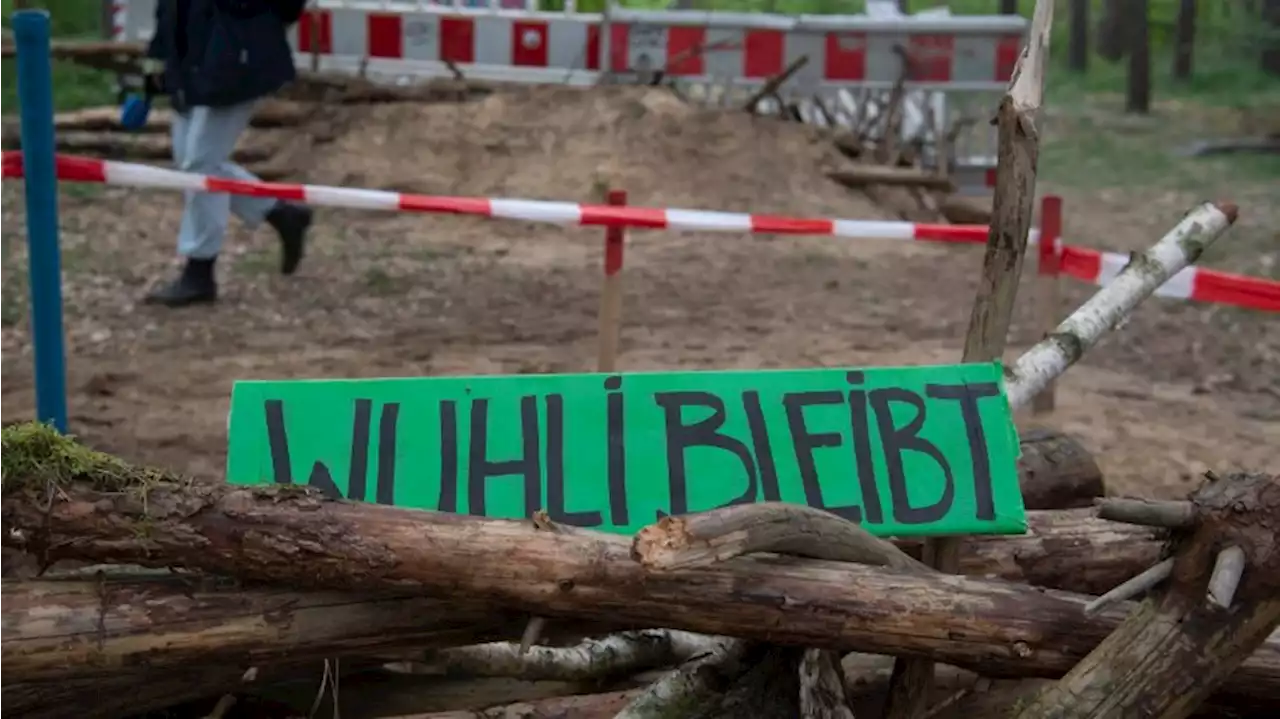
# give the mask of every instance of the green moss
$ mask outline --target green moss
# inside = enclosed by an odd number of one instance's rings
[[[92,450],[59,433],[50,426],[35,421],[3,427],[0,451],[0,467],[3,495],[45,488],[50,485],[65,486],[74,482],[87,484],[96,490],[106,492],[121,492],[129,490],[144,490],[162,480],[163,476],[157,471],[133,467],[113,456]]]

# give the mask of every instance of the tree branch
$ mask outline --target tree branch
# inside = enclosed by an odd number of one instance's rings
[[[767,552],[838,561],[854,562],[914,571],[929,571],[928,567],[906,554],[892,543],[869,534],[856,524],[824,511],[804,506],[774,502],[742,505],[689,515],[665,517],[655,524],[642,528],[632,542],[632,557],[649,569],[670,570],[705,567],[747,554]]]
[[[1132,599],[1150,590],[1171,576],[1175,561],[1171,558],[1152,566],[1143,572],[1086,604],[1084,611],[1088,614],[1093,614],[1110,605],[1115,603]]]
[[[1136,498],[1108,498],[1094,500],[1098,507],[1098,516],[1103,519],[1146,526],[1178,529],[1194,526],[1196,520],[1194,504],[1188,501],[1151,500]]]

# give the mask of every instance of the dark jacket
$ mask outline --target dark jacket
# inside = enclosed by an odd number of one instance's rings
[[[294,61],[286,36],[287,28],[299,19],[307,0],[158,0],[156,10],[156,30],[148,49],[148,57],[165,61],[161,87],[178,110],[193,106],[225,106],[239,104],[270,94],[297,77]]]

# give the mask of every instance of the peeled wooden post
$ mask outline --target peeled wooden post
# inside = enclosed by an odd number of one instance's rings
[[[1060,245],[1062,229],[1062,199],[1057,196],[1045,196],[1041,203],[1041,230],[1039,239],[1037,277],[1037,300],[1035,306],[1039,325],[1043,328],[1046,336],[1057,326],[1060,305],[1059,286],[1060,262]],[[1055,408],[1055,392],[1056,382],[1051,381],[1033,398],[1032,409],[1034,415],[1050,414]]]
[[[1043,100],[1054,8],[1054,0],[1037,0],[1025,47],[1014,69],[1013,77],[996,113],[998,131],[997,170],[990,227],[979,288],[972,310],[961,360],[967,363],[999,360],[1004,353],[1033,215],[1039,144],[1038,122]],[[904,659],[896,662],[885,715],[887,719],[917,719],[925,714],[932,688],[933,662],[923,659]],[[959,540],[950,537],[927,541],[924,548],[924,561],[941,572],[959,573]]]

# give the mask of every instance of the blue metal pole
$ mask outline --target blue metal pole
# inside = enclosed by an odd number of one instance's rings
[[[29,275],[32,333],[34,350],[37,420],[52,424],[60,433],[67,431],[66,389],[55,155],[49,14],[42,10],[20,10],[13,15],[12,28],[17,52],[18,84],[29,255]]]

